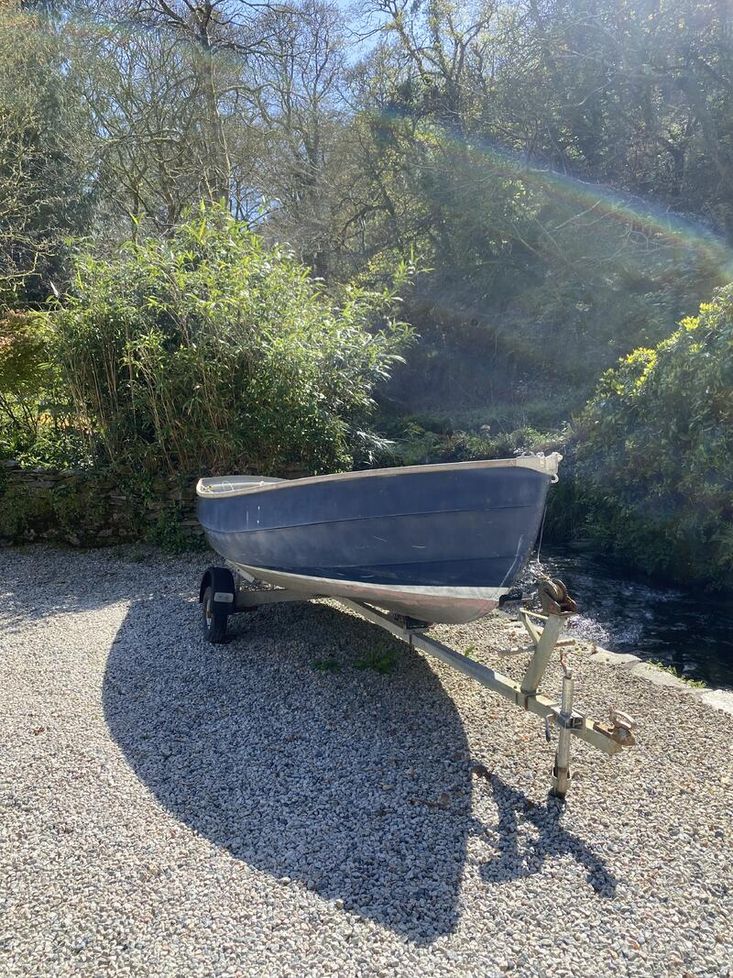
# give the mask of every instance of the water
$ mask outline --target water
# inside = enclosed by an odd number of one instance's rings
[[[545,573],[563,580],[579,607],[579,615],[571,621],[571,628],[580,636],[612,651],[633,653],[644,659],[651,659],[673,668],[685,678],[700,680],[714,687],[733,687],[733,594],[724,596],[683,590],[650,583],[642,578],[634,578],[604,557],[597,554],[557,547],[542,546],[542,566]]]

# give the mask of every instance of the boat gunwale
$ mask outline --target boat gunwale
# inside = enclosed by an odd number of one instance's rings
[[[199,478],[196,487],[197,496],[202,499],[218,499],[231,498],[256,492],[271,492],[279,489],[374,477],[394,477],[406,474],[416,474],[488,468],[526,468],[550,477],[552,481],[557,481],[557,470],[563,455],[555,452],[547,456],[541,455],[518,456],[511,459],[489,459],[468,461],[369,469],[307,477],[291,480],[265,481],[267,477],[250,476],[212,477]],[[238,486],[231,480],[242,479],[242,484]],[[230,485],[229,489],[216,487]],[[263,479],[256,482],[248,480]]]

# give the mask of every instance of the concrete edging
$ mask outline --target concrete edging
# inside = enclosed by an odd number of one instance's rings
[[[697,698],[710,707],[720,710],[733,716],[733,691],[720,689],[692,687],[682,679],[630,653],[617,653],[595,646],[590,659],[595,662],[601,662],[620,669],[659,687],[673,688]]]

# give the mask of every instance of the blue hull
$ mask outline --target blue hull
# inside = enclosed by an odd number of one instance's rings
[[[265,580],[322,593],[362,599],[437,621],[468,621],[493,608],[526,562],[539,530],[551,474],[519,465],[512,459],[507,463],[471,463],[381,470],[312,479],[246,485],[240,492],[226,480],[206,480],[200,484],[198,516],[212,547],[227,560]]]

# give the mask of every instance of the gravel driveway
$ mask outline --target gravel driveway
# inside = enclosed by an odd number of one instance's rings
[[[680,691],[655,687],[578,651],[573,656],[580,708],[603,718],[611,701],[639,718],[639,746],[612,759],[574,744],[575,778],[565,809],[546,799],[552,756],[539,723],[455,672],[393,642],[380,630],[325,603],[275,606],[235,619],[229,644],[212,648],[200,638],[195,590],[207,555],[168,559],[131,549],[79,553],[37,547],[0,551],[0,751],[2,850],[0,861],[0,974],[7,976],[406,976],[695,976],[733,976],[733,718]],[[439,637],[512,675],[522,671],[522,658],[500,659],[495,650],[515,643],[516,624],[499,614],[471,626],[435,629]],[[397,668],[386,675],[367,665],[388,661],[396,648]],[[554,666],[545,691],[559,691],[559,670]]]

